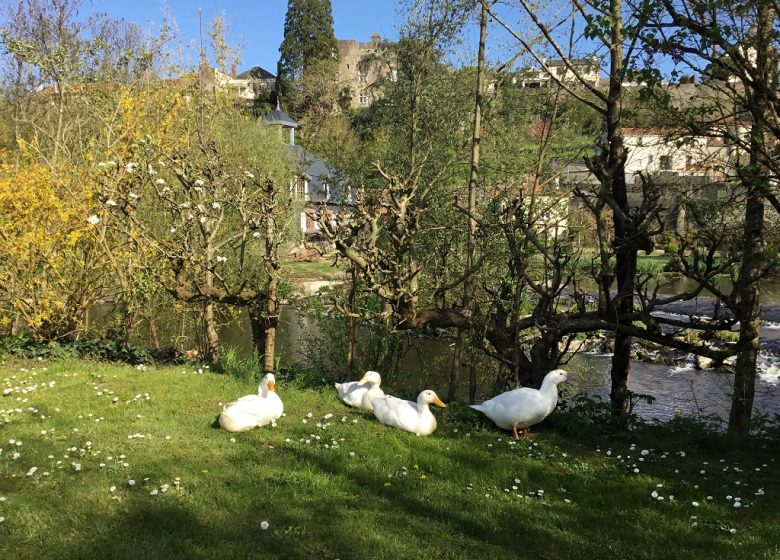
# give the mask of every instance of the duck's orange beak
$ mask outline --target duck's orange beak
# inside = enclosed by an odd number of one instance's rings
[[[276,390],[276,386],[275,381],[271,380],[270,379],[267,383],[267,387],[269,391],[275,392]]]
[[[447,406],[441,399],[437,397],[432,403],[439,407],[445,407]]]

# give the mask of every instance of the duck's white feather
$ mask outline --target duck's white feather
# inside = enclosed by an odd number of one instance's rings
[[[554,370],[546,375],[539,390],[530,388],[521,388],[508,391],[477,405],[471,405],[472,408],[483,413],[499,427],[508,430],[515,428],[528,428],[544,420],[556,408],[558,397],[558,384],[567,381],[567,373],[563,370]]]
[[[383,424],[420,435],[428,435],[437,429],[437,422],[435,417],[429,409],[429,404],[433,403],[439,406],[445,406],[433,391],[427,390],[420,393],[416,402],[409,401],[388,395],[372,399],[373,411],[376,418]]]
[[[273,374],[267,374],[260,383],[260,395],[246,395],[224,406],[219,418],[219,423],[222,428],[230,432],[243,432],[259,426],[266,426],[282,416],[284,409],[283,403],[275,391],[275,379]]]
[[[334,384],[338,392],[339,398],[347,405],[368,410],[372,410],[371,399],[380,397],[384,395],[384,391],[380,388],[381,378],[378,372],[372,371],[367,371],[362,378],[358,381]]]

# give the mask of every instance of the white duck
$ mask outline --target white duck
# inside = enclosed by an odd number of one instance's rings
[[[556,407],[558,398],[558,384],[563,383],[569,384],[567,371],[561,369],[557,369],[547,373],[539,390],[525,387],[505,392],[478,405],[471,405],[472,408],[483,413],[499,427],[513,432],[515,440],[521,439],[518,433],[518,428],[523,429],[523,438],[527,433],[529,427],[538,423],[545,419]]]
[[[244,396],[224,406],[219,418],[219,423],[222,428],[230,432],[240,432],[247,431],[255,427],[267,425],[280,417],[283,412],[283,404],[276,392],[275,376],[269,373],[264,376],[260,382],[257,395],[252,394]]]
[[[345,403],[350,406],[367,410],[373,410],[372,399],[384,396],[384,392],[380,387],[381,381],[381,377],[379,373],[375,371],[367,371],[359,381],[335,384],[340,399]]]
[[[435,392],[431,390],[424,390],[419,394],[416,402],[404,400],[388,395],[372,399],[373,411],[376,418],[383,424],[420,435],[428,435],[435,431],[438,423],[429,408],[429,404],[434,404],[440,407],[446,407],[445,403],[441,401]]]

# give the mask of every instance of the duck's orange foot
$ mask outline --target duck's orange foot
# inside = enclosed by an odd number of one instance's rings
[[[529,428],[523,428],[522,431],[522,435],[519,434],[516,426],[513,426],[513,436],[516,441],[521,441],[526,438],[529,434],[530,433],[528,429]]]

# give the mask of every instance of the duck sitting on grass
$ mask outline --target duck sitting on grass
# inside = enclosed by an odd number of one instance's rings
[[[539,390],[525,387],[505,392],[478,405],[471,405],[472,408],[483,413],[500,428],[512,431],[515,440],[522,439],[518,433],[518,428],[522,429],[523,438],[527,435],[529,427],[539,423],[547,417],[555,409],[558,399],[558,384],[563,383],[569,384],[567,371],[561,369],[556,369],[546,374]]]
[[[384,396],[384,392],[380,387],[381,381],[381,377],[379,373],[375,371],[367,371],[359,381],[348,382],[344,383],[334,383],[340,398],[346,405],[367,410],[373,410],[372,399]]]
[[[416,402],[404,400],[388,395],[372,399],[373,411],[376,418],[383,424],[420,435],[428,435],[437,429],[437,422],[429,407],[429,403],[441,407],[446,407],[445,403],[441,401],[435,392],[431,390],[424,390],[419,394]]]
[[[230,432],[243,432],[259,426],[264,426],[270,424],[281,416],[284,408],[281,399],[276,393],[275,376],[270,373],[264,376],[259,385],[258,394],[246,395],[224,406],[218,420],[221,427]]]

